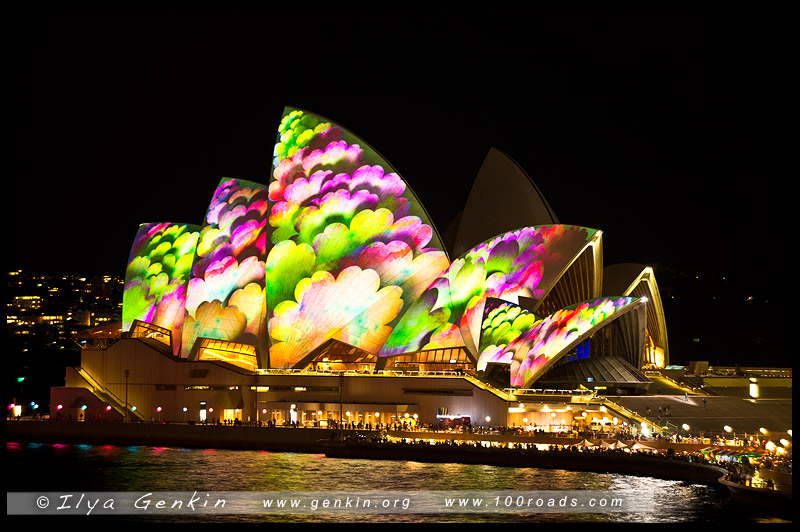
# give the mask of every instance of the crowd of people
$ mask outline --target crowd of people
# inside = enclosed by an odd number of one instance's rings
[[[639,456],[667,459],[719,467],[727,471],[726,480],[754,487],[776,490],[786,488],[777,484],[771,479],[763,475],[763,471],[774,471],[790,475],[792,471],[792,454],[764,454],[759,457],[747,456],[733,457],[710,450],[689,452],[685,451],[677,451],[673,448],[655,449],[632,445],[624,447],[609,444],[605,445],[537,443],[521,442],[504,443],[470,440],[411,438],[392,438],[385,432],[368,436],[353,434],[347,438],[355,440],[370,441],[391,444],[446,446],[476,450],[480,449],[488,451],[511,450],[539,451]]]

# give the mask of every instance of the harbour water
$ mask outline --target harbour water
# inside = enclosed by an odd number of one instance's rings
[[[516,511],[419,513],[402,509],[390,512],[330,512],[304,510],[288,513],[260,512],[218,515],[189,513],[160,515],[144,512],[138,515],[95,517],[99,519],[117,519],[159,522],[240,522],[245,523],[334,522],[459,522],[706,523],[789,522],[791,518],[768,509],[743,506],[730,500],[726,488],[618,474],[446,463],[437,464],[401,461],[330,458],[320,454],[157,447],[14,443],[8,441],[6,460],[7,492],[65,494],[131,492],[198,492],[257,492],[261,495],[304,492],[318,493],[359,492],[452,492],[466,495],[481,492],[556,491],[560,493],[589,492],[636,494],[653,503],[647,511],[633,513],[602,511],[579,513]]]

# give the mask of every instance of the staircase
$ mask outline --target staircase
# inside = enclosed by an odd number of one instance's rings
[[[77,372],[84,380],[88,389],[99,399],[108,404],[124,418],[143,421],[144,419],[140,412],[128,408],[126,417],[126,408],[123,400],[121,400],[104,388],[87,372],[81,367],[77,367]]]

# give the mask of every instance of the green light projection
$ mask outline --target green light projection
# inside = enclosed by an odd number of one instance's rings
[[[187,289],[196,248],[199,238],[199,226],[165,223],[140,224],[132,246],[126,270],[126,279],[123,297],[123,329],[128,330],[136,319],[172,330],[180,339],[180,333],[183,323]],[[181,342],[173,341],[176,352]]]

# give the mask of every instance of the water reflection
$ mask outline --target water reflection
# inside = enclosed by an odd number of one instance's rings
[[[315,521],[467,522],[631,522],[654,523],[715,522],[747,519],[751,521],[775,518],[768,513],[745,512],[730,503],[726,491],[715,487],[624,475],[448,463],[440,464],[409,461],[379,461],[355,459],[334,459],[318,454],[155,447],[129,447],[74,445],[43,445],[7,443],[7,491],[226,491],[309,492],[349,490],[427,491],[560,490],[624,490],[655,502],[652,512],[634,515],[609,513],[577,514],[537,514],[523,513],[419,516],[399,514],[385,515],[283,515],[203,516],[202,521],[302,522]],[[172,521],[192,520],[191,516],[177,516],[164,519]]]

